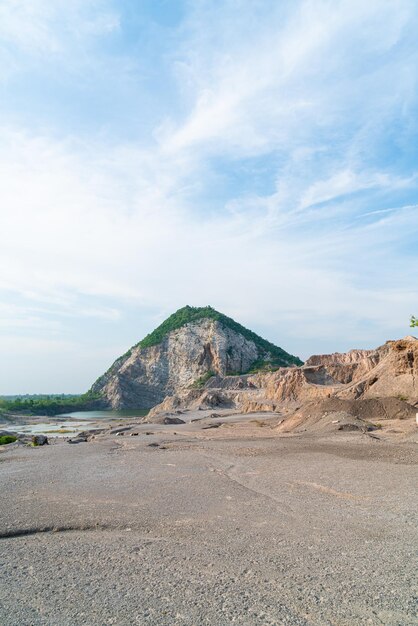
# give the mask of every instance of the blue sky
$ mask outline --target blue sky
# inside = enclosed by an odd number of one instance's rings
[[[418,10],[415,0],[353,0],[217,0],[129,0],[122,3],[110,0],[0,0],[0,393],[75,392],[84,391],[113,360],[180,306],[210,304],[303,359],[313,353],[372,347],[409,333],[409,315],[418,313],[418,39]]]

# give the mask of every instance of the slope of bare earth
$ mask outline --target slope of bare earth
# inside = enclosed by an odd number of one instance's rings
[[[299,432],[308,430],[313,432],[352,431],[357,430],[366,433],[373,433],[372,437],[390,440],[415,441],[418,437],[416,418],[416,408],[397,398],[377,398],[350,400],[334,397],[319,401],[311,401],[304,404],[298,409],[285,414],[278,424],[277,429],[279,433]]]
[[[417,517],[418,435],[408,443],[394,443],[388,434],[340,431],[292,434],[278,436],[277,423],[284,418],[276,413],[239,415],[229,412],[197,411],[180,415],[186,423],[170,426],[133,423],[122,435],[99,434],[91,442],[72,445],[62,442],[38,448],[16,446],[0,452],[0,622],[2,626],[41,625],[77,626],[86,625],[240,625],[351,626],[355,624],[410,626],[417,623],[416,547],[418,543]]]

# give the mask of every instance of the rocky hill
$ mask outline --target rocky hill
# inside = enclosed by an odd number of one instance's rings
[[[94,394],[100,394],[107,406],[114,408],[150,408],[161,402],[168,396],[192,390],[196,393],[213,374],[223,377],[233,374],[273,370],[279,367],[292,367],[302,365],[302,361],[267,341],[211,307],[198,308],[186,306],[172,315],[148,336],[115,361],[108,371],[95,382],[91,390]]]

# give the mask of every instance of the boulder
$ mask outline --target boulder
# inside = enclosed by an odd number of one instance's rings
[[[84,433],[79,434],[79,435],[68,440],[67,443],[72,444],[76,444],[80,443],[87,442],[87,437]]]
[[[163,421],[163,423],[167,425],[176,424],[185,424],[185,421],[180,418],[176,417],[174,417],[166,416]]]
[[[352,423],[344,423],[346,424],[341,424],[338,428],[339,431],[349,432],[362,430],[362,426],[360,424]]]
[[[40,434],[38,435],[33,435],[31,439],[33,445],[35,446],[39,446],[48,445],[48,440],[47,436]]]
[[[119,427],[111,429],[110,432],[111,435],[118,435],[122,433],[122,434],[130,430],[131,428],[131,426],[122,426],[124,427]]]

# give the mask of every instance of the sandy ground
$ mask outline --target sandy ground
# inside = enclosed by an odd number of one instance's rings
[[[417,482],[418,444],[377,440],[360,433],[308,434],[280,437],[271,427],[278,417],[260,416],[236,416],[171,426],[135,425],[136,436],[100,435],[88,443],[69,445],[62,441],[41,448],[14,447],[0,453],[0,625],[205,625],[352,625],[363,624],[401,626],[418,625],[417,606]],[[210,423],[230,422],[214,429],[205,429]]]

